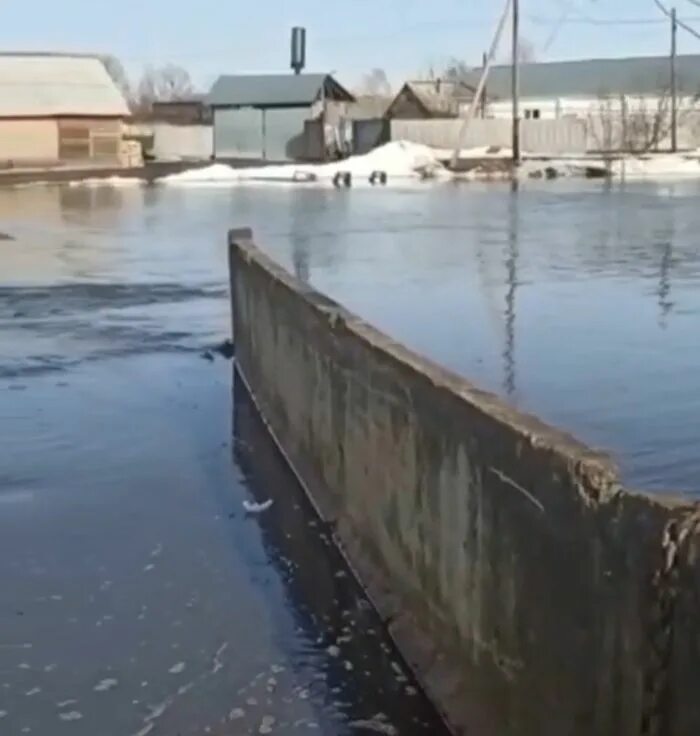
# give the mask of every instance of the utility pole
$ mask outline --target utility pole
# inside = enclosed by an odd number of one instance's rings
[[[520,141],[519,96],[519,0],[513,0],[512,9],[512,87],[513,110],[512,113],[513,118],[512,123],[512,143],[513,165],[518,166],[521,160]]]
[[[481,115],[482,119],[486,118],[487,95],[488,95],[486,85],[484,87],[481,98]],[[488,54],[484,51],[482,58],[482,71],[486,69],[488,64]]]
[[[671,12],[671,57],[670,61],[671,103],[671,144],[672,152],[677,152],[678,145],[677,134],[677,106],[677,70],[676,66],[677,54],[677,31],[678,25],[677,21],[676,8],[674,7]]]

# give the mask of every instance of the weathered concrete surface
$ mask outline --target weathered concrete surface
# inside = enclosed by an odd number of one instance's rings
[[[513,411],[498,399],[399,345],[282,270],[254,247],[249,231],[233,231],[230,246],[231,287],[237,366],[275,437],[325,517],[337,521],[337,535],[389,623],[398,642],[456,729],[485,736],[637,735],[649,699],[650,631],[655,625],[653,573],[663,562],[661,542],[668,521],[692,513],[681,501],[654,498],[622,490],[611,461],[534,418]],[[700,584],[695,537],[681,553],[684,588],[671,612],[677,618],[670,673],[674,697],[663,701],[659,733],[688,736],[700,733],[700,714],[695,695],[700,679],[697,609]]]

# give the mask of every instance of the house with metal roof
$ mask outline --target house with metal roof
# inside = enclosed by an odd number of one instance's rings
[[[119,165],[122,145],[122,122],[129,114],[127,102],[100,58],[94,56],[42,53],[0,53],[0,167],[18,167],[92,164],[110,166]]]
[[[670,94],[671,74],[669,58],[665,56],[604,59],[522,64],[520,68],[520,92],[522,116],[526,119],[553,118],[568,116],[585,117],[602,104],[616,106],[624,100],[629,107],[643,106],[647,109],[658,109]],[[491,117],[510,117],[512,113],[511,66],[492,66],[487,79],[487,114]],[[677,85],[680,108],[693,107],[700,94],[700,55],[682,55],[677,58]],[[477,69],[464,80],[469,84],[477,85],[482,69]]]
[[[214,132],[214,158],[219,159],[244,159],[282,161],[322,158],[325,150],[325,127],[336,126],[354,97],[329,74],[280,74],[276,75],[225,75],[216,80],[205,102],[213,110]]]

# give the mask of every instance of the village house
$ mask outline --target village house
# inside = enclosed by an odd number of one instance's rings
[[[123,122],[130,112],[123,95],[108,73],[102,60],[94,56],[32,52],[32,53],[0,53],[0,168],[69,165],[119,166],[122,162]]]
[[[456,117],[472,102],[475,92],[476,86],[466,82],[458,82],[439,79],[411,81],[405,83],[389,106],[385,113],[386,119],[427,119]]]

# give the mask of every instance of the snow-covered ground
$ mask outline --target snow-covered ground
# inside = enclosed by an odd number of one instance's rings
[[[513,156],[509,148],[481,148],[461,150],[459,159],[478,162],[474,168],[458,173],[450,172],[446,166],[452,155],[451,151],[403,141],[396,141],[381,146],[367,154],[325,164],[291,164],[259,167],[236,168],[220,163],[159,178],[158,183],[170,186],[223,186],[276,184],[299,186],[334,186],[334,179],[340,174],[350,174],[352,187],[371,186],[370,178],[378,173],[385,175],[387,185],[402,185],[427,179],[437,181],[507,179],[513,174],[509,166],[501,166],[499,162],[507,162]],[[620,179],[651,179],[700,178],[700,150],[681,154],[653,154],[641,156],[628,156],[610,163],[610,176]],[[607,170],[603,158],[592,156],[543,158],[525,156],[517,174],[520,179],[538,178],[583,177],[589,169],[599,169],[602,174]],[[90,179],[74,182],[70,186],[131,186],[144,183],[141,179],[113,177],[108,179]]]
[[[354,156],[341,161],[322,164],[293,164],[244,168],[236,168],[223,164],[214,164],[208,167],[183,172],[161,178],[159,182],[168,185],[230,185],[255,182],[306,183],[332,185],[334,177],[339,174],[350,173],[353,186],[368,184],[370,177],[376,172],[385,173],[389,184],[396,180],[418,180],[428,178],[447,179],[451,177],[432,148],[417,144],[399,141],[386,144],[364,155]]]
[[[629,156],[613,162],[611,172],[613,177],[624,179],[663,179],[686,178],[700,178],[700,151],[681,154],[656,154],[637,157]]]

